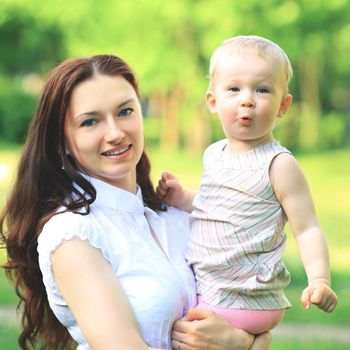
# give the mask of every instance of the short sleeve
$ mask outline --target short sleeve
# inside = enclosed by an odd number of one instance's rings
[[[45,225],[38,239],[39,266],[43,276],[43,281],[45,285],[50,303],[53,303],[59,305],[65,304],[56,284],[53,275],[51,265],[51,253],[65,240],[69,240],[73,238],[78,238],[87,241],[94,247],[100,250],[107,261],[111,263],[112,258],[107,239],[100,231],[94,222],[90,220],[90,216],[86,216],[70,212],[65,212],[53,216]]]

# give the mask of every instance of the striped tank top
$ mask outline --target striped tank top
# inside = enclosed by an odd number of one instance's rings
[[[200,188],[193,202],[194,208],[190,218],[191,228],[191,236],[186,257],[195,272],[198,293],[207,304],[229,308],[267,310],[286,308],[291,306],[282,289],[290,283],[290,276],[281,258],[287,240],[284,229],[287,218],[273,191],[269,175],[269,167],[274,157],[281,153],[291,153],[274,140],[243,153],[233,154],[224,151],[228,140],[221,140],[209,146],[204,153],[203,162],[204,168]]]

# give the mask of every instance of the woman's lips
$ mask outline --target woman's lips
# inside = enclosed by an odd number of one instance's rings
[[[128,151],[129,151],[132,145],[130,144],[125,146],[111,149],[107,151],[103,152],[102,153],[103,156],[111,157],[115,157],[120,156],[124,154]]]

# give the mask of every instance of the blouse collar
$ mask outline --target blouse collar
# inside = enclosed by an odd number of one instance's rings
[[[82,174],[93,186],[96,190],[96,198],[92,205],[92,206],[107,207],[114,209],[135,213],[144,214],[144,207],[142,193],[141,188],[137,185],[137,190],[136,194],[135,194],[92,177]]]

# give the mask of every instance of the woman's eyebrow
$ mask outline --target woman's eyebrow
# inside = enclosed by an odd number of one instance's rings
[[[100,112],[96,111],[87,111],[89,112],[84,112],[80,113],[74,117],[74,119],[78,119],[83,117],[86,116],[95,116],[100,114]],[[118,109],[126,105],[131,102],[133,102],[136,100],[132,98],[131,98],[122,102],[115,107],[117,109]]]
[[[125,101],[121,103],[116,107],[119,108],[120,108],[127,104],[131,102],[133,102],[136,100],[132,98],[131,98],[129,99],[128,99]]]
[[[86,116],[95,116],[99,114],[99,112],[95,111],[91,111],[89,112],[84,112],[79,114],[74,117],[74,120],[78,120]]]

